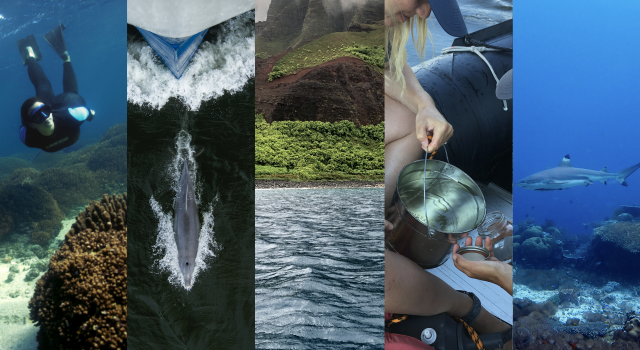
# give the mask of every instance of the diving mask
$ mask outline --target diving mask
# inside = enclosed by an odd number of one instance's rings
[[[52,110],[50,106],[46,104],[42,104],[36,108],[31,114],[30,118],[30,122],[34,124],[39,124],[43,122],[49,117],[52,112]]]

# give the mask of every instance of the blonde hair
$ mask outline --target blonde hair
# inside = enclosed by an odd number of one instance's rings
[[[407,59],[407,53],[406,46],[410,33],[414,46],[416,47],[420,61],[424,61],[424,54],[426,46],[426,41],[429,40],[433,46],[433,38],[431,33],[428,28],[428,21],[416,14],[403,23],[396,21],[393,11],[389,11],[392,20],[394,25],[387,28],[386,35],[386,42],[385,59],[389,66],[391,77],[385,77],[385,80],[390,79],[394,80],[402,86],[402,94],[406,88],[406,83],[402,71]],[[392,0],[385,0],[386,9],[393,9]],[[417,39],[413,29],[414,25],[417,29]],[[435,54],[435,46],[434,48],[434,56]]]

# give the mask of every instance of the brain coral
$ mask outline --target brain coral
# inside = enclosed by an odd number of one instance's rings
[[[64,243],[51,259],[48,270],[37,283],[34,295],[29,303],[31,319],[41,327],[38,335],[39,349],[127,349],[127,331],[126,327],[127,309],[127,212],[126,193],[121,196],[103,196],[99,202],[91,202],[84,212],[80,212],[72,229],[66,234]]]
[[[543,232],[540,226],[535,226],[529,228],[525,230],[522,234],[524,240],[535,237],[543,237]]]
[[[594,234],[600,237],[602,240],[614,243],[620,247],[625,249],[633,253],[637,253],[640,252],[640,222],[618,222],[602,226],[594,229]]]

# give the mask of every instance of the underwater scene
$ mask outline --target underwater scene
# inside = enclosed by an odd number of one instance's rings
[[[514,57],[515,75],[514,98],[517,102],[514,118],[514,317],[514,346],[518,349],[640,349],[640,170],[640,140],[637,135],[640,127],[636,103],[640,73],[635,68],[640,50],[635,46],[609,62],[600,51],[600,44],[613,47],[626,45],[623,34],[635,30],[636,15],[640,7],[637,3],[623,2],[598,8],[548,1],[520,4],[516,8],[514,27],[519,48]]]
[[[130,302],[128,343],[129,349],[175,349],[253,348],[254,344],[254,136],[253,128],[255,107],[254,50],[254,10],[210,28],[180,80],[167,68],[135,27],[127,25],[127,112],[131,129],[128,141],[129,175],[129,200],[135,207],[131,214],[135,234],[129,241],[129,265],[128,298]]]
[[[52,349],[80,347],[126,348],[127,211],[126,196],[127,183],[125,77],[126,60],[123,54],[125,39],[126,4],[121,1],[76,1],[30,2],[4,2],[0,9],[0,69],[1,92],[0,97],[4,110],[0,132],[0,345],[1,349]],[[22,103],[35,95],[41,100],[21,111]],[[39,109],[43,119],[37,119]]]

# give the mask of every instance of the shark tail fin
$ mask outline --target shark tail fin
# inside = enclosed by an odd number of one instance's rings
[[[629,176],[639,168],[640,168],[640,163],[637,164],[632,166],[621,171],[616,174],[616,179],[620,184],[624,186],[628,186],[628,185],[625,180]]]

